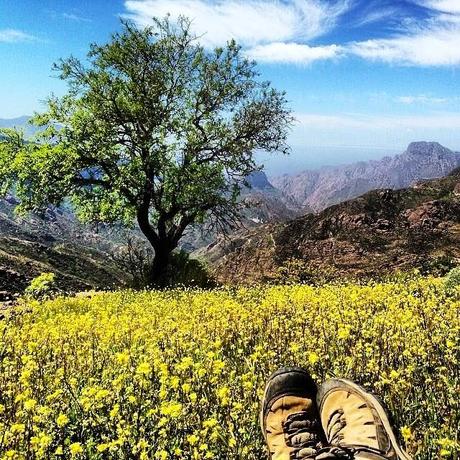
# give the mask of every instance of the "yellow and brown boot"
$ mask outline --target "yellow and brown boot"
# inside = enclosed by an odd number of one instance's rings
[[[317,403],[323,428],[326,435],[328,447],[318,453],[317,460],[338,459],[336,458],[368,460],[411,460],[408,454],[399,446],[387,413],[382,404],[377,397],[353,382],[343,379],[330,379],[320,386],[317,396]]]
[[[271,460],[314,459],[318,451],[324,444],[324,434],[322,430],[316,404],[317,387],[308,373],[300,368],[282,368],[273,374],[267,382],[261,408],[260,419],[261,428],[267,444]]]

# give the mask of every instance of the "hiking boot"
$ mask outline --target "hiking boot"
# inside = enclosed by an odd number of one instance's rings
[[[318,389],[317,400],[322,426],[326,435],[328,447],[320,452],[316,458],[320,460],[343,458],[344,459],[389,460],[412,460],[398,444],[387,414],[381,402],[373,395],[367,392],[360,386],[350,381],[343,379],[330,379]]]
[[[324,444],[324,434],[321,428],[316,402],[317,386],[305,370],[298,368],[282,368],[273,374],[269,379],[266,386],[261,408],[260,419],[261,428],[267,444],[271,460],[286,460],[315,458],[317,452]]]

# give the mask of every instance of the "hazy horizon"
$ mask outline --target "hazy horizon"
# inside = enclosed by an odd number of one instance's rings
[[[379,160],[386,156],[392,156],[403,153],[406,149],[410,142],[424,141],[437,142],[453,151],[460,151],[460,148],[430,138],[422,139],[415,138],[399,146],[373,146],[369,145],[365,146],[351,145],[291,145],[292,151],[290,155],[271,154],[263,153],[258,155],[259,160],[264,166],[264,170],[268,177],[272,177],[285,174],[294,175],[306,170],[313,170],[329,166],[337,166],[362,161]],[[23,121],[29,115],[25,115],[8,119],[0,118],[0,127],[11,127],[15,120]]]
[[[293,149],[292,153],[287,156],[267,154],[263,154],[261,162],[264,164],[264,170],[268,177],[273,177],[285,174],[294,175],[302,172],[306,170],[315,170],[323,167],[344,165],[362,161],[378,160],[386,156],[393,156],[401,153],[406,149],[388,148],[357,147],[347,146],[303,146],[301,151]]]

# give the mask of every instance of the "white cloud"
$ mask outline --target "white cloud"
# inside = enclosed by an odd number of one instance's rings
[[[412,141],[421,140],[435,140],[446,146],[451,146],[458,149],[460,145],[460,113],[453,113],[437,111],[426,115],[391,115],[387,114],[377,115],[353,113],[328,114],[306,113],[295,113],[298,122],[294,128],[290,137],[290,143],[303,151],[306,144],[320,146],[369,146],[382,148],[395,147],[402,148]]]
[[[450,100],[446,98],[435,97],[424,95],[418,95],[416,96],[401,96],[395,99],[396,101],[407,105],[418,104],[436,105],[441,104],[447,104]]]
[[[377,39],[354,43],[348,46],[349,52],[363,58],[370,60],[409,65],[432,66],[441,66],[456,65],[460,64],[460,30],[452,27],[439,28],[435,29],[430,29],[413,32],[406,36],[402,36],[386,39]]]
[[[72,13],[63,13],[62,16],[64,18],[72,21],[79,22],[88,22],[86,23],[92,22],[91,20],[82,16]]]
[[[432,66],[460,66],[460,0],[411,0],[431,10],[430,17],[421,21],[407,15],[401,22],[404,28],[392,36],[346,43],[327,43],[320,46],[313,46],[310,40],[324,35],[335,28],[341,16],[357,3],[353,0],[167,0],[125,0],[126,16],[142,26],[150,24],[153,16],[163,17],[170,13],[173,18],[182,15],[192,18],[194,31],[198,34],[206,47],[218,46],[233,38],[244,47],[247,56],[264,63],[308,64],[318,60],[332,59],[342,55],[355,56],[371,61],[379,61],[399,65]],[[382,7],[379,2],[371,2],[354,25],[358,26],[383,20],[392,15],[402,16],[404,9],[400,7]]]
[[[460,113],[436,113],[431,115],[409,116],[379,116],[355,114],[326,115],[320,114],[296,113],[295,117],[298,122],[300,127],[333,129],[344,128],[355,128],[373,130],[371,131],[395,129],[404,130],[429,129],[440,129],[444,130],[453,129],[460,129]]]
[[[460,64],[460,0],[421,0],[417,3],[433,10],[433,16],[424,21],[416,21],[410,20],[406,22],[406,30],[392,37],[383,39],[374,39],[352,43],[347,47],[349,52],[365,59],[405,65],[432,66],[451,66]]]
[[[359,19],[355,25],[357,27],[359,27],[373,23],[378,22],[391,17],[393,18],[399,14],[399,10],[394,7],[389,8],[377,9],[368,12],[364,16]]]
[[[349,0],[336,0],[334,4],[321,0],[293,0],[289,2],[282,2],[278,0],[173,0],[125,0],[125,7],[129,17],[138,24],[144,26],[150,23],[153,16],[162,17],[169,13],[174,18],[180,15],[187,16],[193,20],[194,31],[199,35],[203,35],[202,40],[204,45],[210,47],[222,45],[228,40],[233,38],[243,46],[255,46],[272,43],[303,42],[322,35],[333,28],[339,16],[348,9]]]
[[[339,56],[341,51],[341,47],[334,45],[310,47],[309,45],[303,44],[278,42],[265,45],[259,45],[248,50],[246,54],[249,58],[261,63],[268,63],[302,64],[304,65],[312,63],[313,61],[331,59]]]
[[[0,42],[7,43],[14,43],[31,41],[35,41],[36,37],[18,30],[12,29],[2,29],[0,32]]]
[[[427,0],[423,2],[422,1],[422,5],[435,10],[440,11],[447,13],[454,14],[460,14],[460,2],[457,0]]]

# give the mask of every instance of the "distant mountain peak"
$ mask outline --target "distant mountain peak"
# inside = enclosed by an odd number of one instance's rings
[[[405,153],[408,155],[412,155],[429,156],[443,154],[452,154],[453,152],[449,149],[436,142],[417,141],[419,142],[414,142],[410,143]]]
[[[36,133],[38,129],[36,126],[29,124],[31,117],[26,115],[22,116],[8,119],[4,119],[0,118],[0,128],[12,128],[21,130],[24,130],[26,137],[29,137]]]
[[[260,190],[273,189],[274,189],[273,185],[270,183],[266,175],[263,171],[255,171],[249,175],[246,179],[251,188]]]

